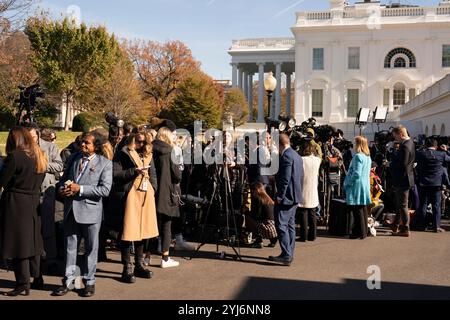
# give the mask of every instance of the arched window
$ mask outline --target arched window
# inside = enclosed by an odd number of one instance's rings
[[[436,125],[433,125],[432,130],[432,134],[433,136],[436,135]]]
[[[441,125],[440,136],[446,136],[446,131],[445,124],[443,124]]]
[[[398,57],[394,62],[394,68],[406,68],[406,62],[404,58],[402,57]]]
[[[426,126],[425,131],[425,136],[427,136],[428,138],[429,134],[429,130],[428,126]]]
[[[399,106],[405,104],[406,95],[405,92],[406,91],[405,87],[403,83],[397,83],[394,85],[393,96],[393,105],[395,106]]]
[[[415,68],[416,66],[416,59],[414,55],[409,49],[403,48],[397,48],[390,51],[385,58],[384,65],[385,68]]]

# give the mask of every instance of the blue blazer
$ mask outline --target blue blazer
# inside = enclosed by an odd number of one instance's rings
[[[353,158],[350,165],[347,175],[344,182],[344,187],[346,194],[346,199],[347,205],[367,205],[371,204],[370,189],[370,171],[372,162],[370,157],[362,153],[357,153]]]
[[[102,222],[103,212],[103,205],[102,198],[108,197],[112,186],[113,177],[112,170],[112,162],[106,158],[97,154],[93,160],[87,165],[90,166],[86,169],[78,182],[79,185],[83,187],[83,195],[78,194],[74,197],[65,199],[64,204],[64,219],[67,218],[71,210],[73,210],[73,214],[76,222],[82,224],[93,224]],[[82,160],[82,155],[79,151],[71,157],[69,161],[70,165],[65,171],[59,183],[60,187],[68,180],[75,181],[80,172],[80,164]]]
[[[420,186],[429,187],[440,187],[448,181],[443,181],[443,178],[446,178],[445,173],[446,169],[445,165],[450,162],[450,158],[445,152],[429,149],[418,152],[416,156],[417,166],[417,170],[418,182]]]
[[[276,198],[281,205],[298,205],[301,201],[301,181],[303,166],[301,157],[291,148],[287,148],[280,158],[279,169],[276,175],[276,185],[277,189]]]

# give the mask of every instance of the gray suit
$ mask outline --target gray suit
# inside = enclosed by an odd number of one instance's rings
[[[53,143],[40,139],[39,141],[39,145],[42,151],[46,154],[48,161],[48,167],[41,188],[41,194],[42,194],[40,207],[41,221],[42,235],[44,242],[45,257],[48,259],[56,258],[56,248],[55,225],[55,206],[57,175],[64,170],[64,164],[60,156],[57,146]]]
[[[103,156],[97,155],[90,161],[80,178],[80,165],[82,161],[82,153],[76,153],[69,160],[69,164],[61,180],[62,185],[66,180],[71,180],[78,184],[82,187],[82,194],[78,194],[72,198],[66,198],[64,206],[64,229],[66,253],[66,264],[65,281],[66,285],[70,286],[78,275],[82,275],[87,285],[94,285],[99,243],[99,234],[103,213],[103,205],[102,198],[108,196],[110,192],[112,184],[112,162]],[[78,242],[82,237],[85,241],[85,263],[81,273],[77,273],[76,263],[78,248]]]

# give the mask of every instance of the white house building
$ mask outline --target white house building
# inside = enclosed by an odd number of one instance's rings
[[[294,38],[272,39],[251,39],[234,41],[228,53],[232,56],[233,76],[233,85],[243,89],[250,103],[255,98],[251,96],[251,85],[254,73],[258,74],[259,84],[258,111],[262,114],[264,91],[262,83],[266,72],[273,71],[278,81],[274,117],[279,115],[281,101],[280,96],[282,73],[286,73],[286,83],[289,88],[295,77],[295,109],[292,113],[299,122],[314,116],[320,123],[330,123],[352,133],[355,117],[360,107],[365,107],[373,110],[378,106],[389,106],[391,121],[399,121],[400,107],[450,73],[450,1],[446,0],[433,7],[423,7],[397,4],[385,5],[377,1],[365,1],[349,5],[343,0],[330,0],[330,10],[313,12],[297,12],[295,25],[291,28]],[[258,114],[258,123],[264,119]]]

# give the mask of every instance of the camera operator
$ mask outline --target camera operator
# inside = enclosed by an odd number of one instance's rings
[[[337,129],[334,142],[333,145],[342,152],[343,163],[345,170],[348,170],[349,166],[354,154],[352,149],[353,147],[352,143],[344,138],[344,135],[342,130],[341,129]]]
[[[326,166],[331,170],[335,171],[339,171],[341,170],[345,172],[345,170],[343,167],[343,158],[342,154],[340,150],[334,146],[334,136],[330,136],[326,142],[324,144],[324,159],[326,163]]]
[[[417,217],[418,229],[424,231],[426,228],[426,216],[428,203],[431,202],[433,214],[432,230],[435,232],[445,232],[440,226],[441,218],[441,202],[443,179],[443,171],[446,164],[450,163],[450,157],[446,153],[446,147],[444,147],[442,152],[437,150],[438,145],[438,141],[432,138],[427,138],[425,144],[426,149],[418,152],[416,157],[419,189],[420,207]]]
[[[390,171],[392,178],[392,184],[394,189],[396,200],[396,217],[394,223],[391,227],[394,235],[398,236],[409,237],[410,233],[409,228],[410,220],[408,208],[409,193],[411,189],[415,184],[414,173],[415,151],[415,146],[413,141],[409,136],[407,130],[404,126],[400,125],[392,130],[395,141],[399,143],[399,150],[392,155],[392,160],[390,163]],[[403,224],[400,226],[400,221]]]
[[[316,157],[323,158],[323,155],[322,150],[320,146],[315,140],[315,132],[313,128],[307,128],[306,130],[306,134],[310,140],[309,144],[312,146],[313,153]]]

